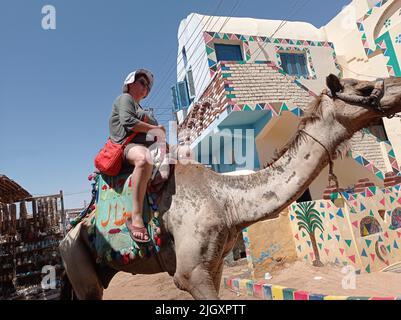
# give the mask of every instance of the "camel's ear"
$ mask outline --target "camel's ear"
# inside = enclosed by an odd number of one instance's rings
[[[331,91],[334,96],[337,93],[342,91],[343,89],[343,87],[341,83],[339,78],[335,75],[333,74],[331,74],[327,77],[326,82],[327,86]]]

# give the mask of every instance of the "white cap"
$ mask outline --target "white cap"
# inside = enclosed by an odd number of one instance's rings
[[[134,83],[139,75],[143,75],[148,79],[149,85],[149,90],[148,95],[151,90],[153,85],[154,78],[153,74],[149,71],[144,69],[139,69],[135,71],[130,73],[126,78],[124,82],[124,87],[132,83]]]

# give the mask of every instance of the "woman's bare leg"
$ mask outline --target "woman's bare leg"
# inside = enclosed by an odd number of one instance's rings
[[[149,151],[146,147],[142,146],[133,146],[129,151],[127,155],[127,159],[129,163],[135,166],[132,177],[133,198],[132,221],[132,225],[136,227],[144,227],[144,224],[142,214],[144,198],[146,193],[148,183],[151,177],[153,166],[150,160],[150,155]],[[140,232],[133,232],[133,234],[136,238],[144,240],[148,240],[148,236]]]

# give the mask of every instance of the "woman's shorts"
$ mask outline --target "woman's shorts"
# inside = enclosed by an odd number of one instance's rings
[[[123,161],[128,164],[127,157],[128,153],[130,150],[132,148],[136,146],[142,146],[148,148],[153,144],[153,142],[149,144],[137,143],[129,143],[125,148],[123,154]]]

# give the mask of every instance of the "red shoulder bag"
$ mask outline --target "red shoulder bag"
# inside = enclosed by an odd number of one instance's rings
[[[97,155],[94,161],[95,166],[100,172],[109,176],[117,176],[121,170],[123,161],[123,155],[125,147],[127,146],[138,133],[139,132],[135,132],[125,140],[123,144],[117,144],[112,142],[110,138],[108,139],[106,143]],[[149,122],[145,115],[143,122]]]

